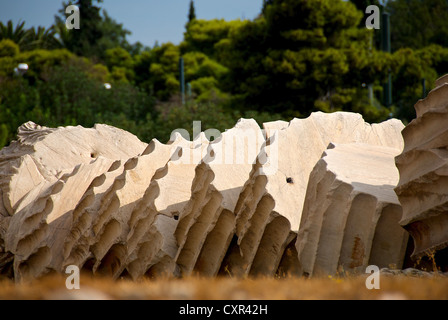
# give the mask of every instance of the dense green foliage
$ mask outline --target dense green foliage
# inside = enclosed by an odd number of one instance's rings
[[[103,0],[78,0],[63,4],[51,28],[26,28],[24,23],[0,22],[0,148],[14,139],[18,125],[30,120],[45,126],[78,125],[89,127],[96,123],[106,123],[131,131],[145,141],[156,138],[166,143],[175,128],[185,128],[191,133],[193,121],[202,121],[202,129],[215,128],[222,131],[233,126],[239,117],[253,118],[260,122],[308,116],[313,111],[331,112],[340,110],[360,112],[367,121],[378,122],[393,116],[407,122],[415,117],[413,106],[423,95],[423,78],[426,85],[426,93],[431,89],[435,79],[448,72],[448,3],[444,0],[389,0],[381,10],[391,13],[392,53],[382,52],[380,46],[380,30],[365,29],[365,6],[372,4],[378,5],[385,2],[362,0],[260,0],[260,14],[255,20],[204,20],[197,17],[192,0],[187,14],[183,41],[178,45],[166,43],[149,48],[140,43],[130,44],[125,37],[131,33],[99,7]],[[65,28],[65,7],[72,3],[79,6],[82,26],[78,31]],[[393,83],[393,104],[387,109],[383,104],[383,84],[391,72]],[[179,57],[184,58],[185,80],[187,84],[186,103],[182,105],[179,90]],[[21,63],[27,63],[30,69],[22,75],[14,70]]]
[[[396,50],[403,47],[409,47],[419,49],[426,47],[432,44],[437,44],[443,46],[448,47],[448,27],[447,23],[448,15],[448,1],[444,0],[408,0],[406,1],[389,1],[387,5],[387,10],[392,14],[391,27],[394,31],[391,35],[392,48]]]

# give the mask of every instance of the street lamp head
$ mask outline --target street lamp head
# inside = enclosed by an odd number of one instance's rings
[[[29,68],[28,64],[24,63],[20,63],[15,69],[14,67],[14,73],[17,75],[23,76],[28,70]]]
[[[20,63],[18,66],[18,70],[24,72],[28,71],[29,67],[28,64],[24,63]]]

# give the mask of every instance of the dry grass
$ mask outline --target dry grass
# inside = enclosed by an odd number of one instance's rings
[[[80,290],[68,290],[65,286],[65,278],[61,276],[52,276],[24,284],[15,284],[8,280],[0,281],[0,299],[30,299],[34,300],[41,299],[140,299],[211,300],[247,300],[251,299],[266,300],[305,300],[322,299],[326,300],[335,299],[341,300],[376,299],[448,299],[448,278],[443,277],[423,278],[400,276],[381,276],[380,289],[368,290],[365,285],[366,276],[338,279],[331,278],[317,279],[289,278],[282,279],[266,278],[251,279],[217,278],[199,278],[144,280],[136,282],[125,280],[93,279],[86,276],[81,276]]]

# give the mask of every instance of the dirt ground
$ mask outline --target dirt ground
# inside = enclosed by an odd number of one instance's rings
[[[202,278],[194,277],[183,279],[159,279],[155,280],[147,279],[141,281],[119,280],[113,280],[102,278],[93,278],[81,275],[80,280],[80,289],[67,290],[66,283],[67,279],[63,275],[51,276],[25,283],[17,284],[9,280],[0,280],[0,300],[7,300],[36,300],[41,299],[56,300],[60,299],[67,300],[131,299],[166,300],[170,299],[179,300],[247,300],[251,299],[262,300],[378,300],[444,300],[448,299],[448,277],[444,276],[421,277],[403,276],[388,276],[382,275],[379,280],[379,289],[367,289],[366,284],[367,275],[358,277],[308,279],[292,277],[288,278],[247,278],[243,279],[227,278]]]

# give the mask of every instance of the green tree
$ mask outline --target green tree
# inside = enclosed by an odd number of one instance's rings
[[[127,41],[126,37],[132,33],[124,28],[123,24],[119,23],[111,17],[109,15],[106,10],[102,9],[101,21],[98,28],[101,32],[102,36],[98,41],[97,45],[99,52],[97,55],[99,57],[104,58],[104,54],[103,54],[106,50],[118,47],[122,47],[124,49],[129,52],[135,50],[131,44]]]
[[[189,11],[188,16],[188,23],[192,23],[191,22],[196,19],[196,16],[194,4],[193,0],[191,0],[190,3]]]
[[[60,44],[56,36],[56,32],[54,27],[47,28],[39,26],[37,29],[33,27],[29,29],[24,28],[25,22],[18,23],[15,27],[10,19],[5,26],[1,21],[0,24],[0,40],[4,39],[8,39],[14,42],[19,46],[21,51],[28,51],[36,49],[51,49],[60,48]]]
[[[137,54],[145,47],[140,43],[130,44],[126,38],[131,32],[124,28],[123,24],[119,23],[108,14],[106,10],[102,9],[98,6],[93,4],[94,1],[100,4],[102,0],[78,0],[75,4],[79,7],[80,13],[81,28],[79,30],[75,29],[69,30],[65,29],[65,8],[69,3],[63,3],[63,7],[55,17],[54,30],[56,31],[60,45],[68,49],[78,55],[98,59],[101,61],[105,61],[105,52],[109,49],[120,47],[133,54]]]
[[[379,7],[383,7],[382,6],[379,0],[350,0],[357,8],[359,10],[363,12],[364,13],[367,7],[371,5],[375,5]]]
[[[288,117],[295,116],[305,116],[316,110],[328,112],[340,110],[358,110],[369,109],[369,120],[374,121],[387,117],[388,111],[380,106],[372,108],[366,100],[368,89],[363,89],[362,84],[381,80],[385,73],[384,62],[373,57],[378,57],[370,44],[373,31],[358,27],[363,15],[351,2],[335,0],[318,0],[314,1],[296,0],[275,0],[266,7],[264,16],[253,21],[246,22],[239,28],[230,33],[229,40],[221,41],[216,47],[220,52],[220,60],[229,70],[224,89],[234,95],[235,105],[240,105],[243,110],[252,109],[263,111],[281,113]]]
[[[448,2],[445,0],[395,0],[387,2],[386,9],[390,14],[391,28],[391,42],[392,50],[395,51],[406,47],[418,49],[425,47],[431,44],[437,44],[443,46],[448,47],[448,26],[446,22],[448,19]]]
[[[179,96],[174,96],[171,101],[160,103],[157,107],[160,113],[160,114],[155,123],[158,129],[155,133],[155,137],[164,143],[168,141],[173,130],[181,128],[188,130],[191,139],[193,136],[193,121],[201,120],[201,130],[204,131],[211,128],[217,129],[222,132],[233,127],[238,119],[238,114],[236,113],[227,112],[222,105],[210,102],[199,103],[194,101],[183,105],[180,102]]]
[[[121,47],[116,47],[116,48],[105,50],[105,61],[107,66],[111,72],[113,79],[127,82],[129,81],[133,81],[135,74],[133,70],[134,65],[134,61],[130,53]]]
[[[153,99],[137,88],[128,83],[116,82],[111,82],[112,88],[108,90],[103,85],[108,76],[107,69],[81,58],[74,57],[69,62],[53,68],[48,73],[45,81],[40,81],[37,86],[40,96],[40,101],[44,114],[52,115],[41,120],[52,126],[78,124],[89,127],[99,122],[115,125],[135,132],[142,119],[145,119],[147,114],[153,112]],[[131,128],[123,127],[127,123]],[[127,118],[127,122],[122,120]]]
[[[267,6],[273,4],[274,0],[263,0],[262,13],[264,14],[266,10]]]
[[[161,101],[169,101],[172,96],[178,94],[179,90],[179,62],[181,47],[167,43],[136,56],[134,60],[134,67],[135,83],[143,88],[156,97]],[[186,83],[190,83],[194,97],[200,102],[212,100],[222,100],[228,97],[221,85],[222,81],[228,75],[228,69],[217,61],[204,53],[196,51],[190,51],[183,54],[185,73],[185,79]],[[122,66],[125,61],[129,61],[130,57],[125,58],[122,51],[121,54],[114,54],[117,61],[110,65]]]
[[[53,29],[55,30],[55,38],[60,48],[67,48],[67,49],[71,48],[71,31],[66,27],[65,18],[56,15],[55,17],[55,21],[53,25]]]
[[[0,43],[0,52],[2,47],[7,54],[0,56],[0,148],[13,139],[18,126],[27,121],[33,121],[42,125],[51,126],[81,125],[89,127],[99,122],[113,125],[134,133],[143,139],[151,139],[154,133],[154,128],[152,120],[158,118],[154,108],[155,100],[147,93],[129,82],[119,81],[114,81],[113,75],[106,66],[94,63],[89,59],[82,57],[77,57],[65,49],[49,50],[36,50],[20,52],[12,41],[3,39]],[[28,72],[22,76],[13,75],[13,68],[20,62],[26,63],[30,66]],[[110,63],[126,66],[127,61],[115,61],[111,59]],[[109,81],[112,85],[111,89],[107,90],[104,85],[105,81]]]
[[[208,20],[196,19],[187,24],[186,30],[184,34],[184,41],[180,44],[182,53],[193,51],[201,52],[212,58],[216,58],[217,54],[215,47],[220,41],[225,41],[233,30],[238,29],[244,22],[239,20],[229,21],[215,19],[213,20]]]
[[[32,28],[28,30],[26,45],[24,45],[22,50],[46,49],[55,49],[61,47],[56,37],[56,32],[53,26],[49,28],[39,26],[38,29]]]
[[[406,48],[400,49],[393,53],[391,66],[393,76],[394,100],[397,110],[396,116],[406,121],[410,121],[416,116],[414,106],[417,101],[425,96],[423,92],[423,87],[422,80],[426,79],[426,89],[428,93],[433,87],[434,81],[441,75],[448,73],[448,49],[437,45],[432,45],[421,49],[414,50],[410,48]]]
[[[186,82],[191,84],[193,93],[195,95],[198,102],[202,102],[214,100],[221,100],[227,98],[227,94],[222,91],[221,84],[221,80],[228,74],[228,69],[216,61],[204,54],[199,52],[188,52],[183,56],[185,68],[185,78]]]
[[[101,4],[102,0],[77,0],[76,4],[79,8],[81,28],[79,29],[74,29],[70,30],[71,35],[70,39],[69,50],[75,53],[75,54],[90,57],[99,57],[100,55],[98,48],[98,42],[103,36],[103,31],[100,27],[102,20],[100,13],[100,7],[93,5],[93,1]],[[65,6],[64,7],[64,13],[65,11]]]
[[[13,57],[19,54],[20,50],[18,45],[13,41],[9,39],[4,39],[0,41],[0,58],[5,57]]]
[[[165,101],[167,101],[171,96],[179,91],[179,75],[178,66],[180,55],[180,48],[171,43],[166,43],[150,51],[149,61],[148,78],[146,84],[158,99]]]
[[[6,39],[10,39],[20,47],[25,45],[27,41],[27,31],[24,26],[26,22],[19,22],[15,27],[11,19],[6,24],[6,25],[1,22],[0,23],[0,40]]]

